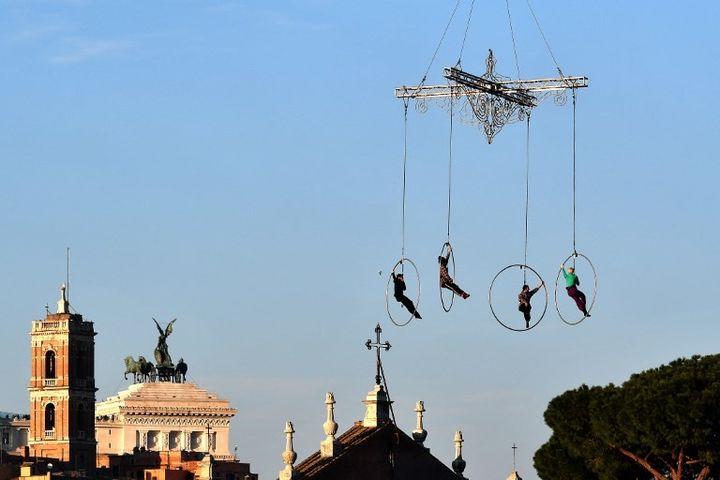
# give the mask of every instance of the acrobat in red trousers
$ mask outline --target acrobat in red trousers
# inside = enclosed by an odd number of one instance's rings
[[[588,314],[586,306],[586,296],[582,291],[578,290],[576,286],[572,286],[570,287],[566,287],[567,292],[570,297],[573,298],[579,310],[583,312],[583,314],[587,316]]]

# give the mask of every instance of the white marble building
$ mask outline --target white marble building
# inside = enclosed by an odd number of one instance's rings
[[[3,452],[18,455],[23,455],[24,451],[24,447],[28,445],[28,440],[30,424],[29,415],[23,415],[12,413],[0,412],[0,448]]]
[[[96,433],[98,454],[124,454],[139,449],[154,451],[187,451],[210,452],[217,460],[230,460],[234,458],[229,449],[230,421],[237,412],[228,402],[191,383],[150,382],[135,384],[116,395],[96,404]]]

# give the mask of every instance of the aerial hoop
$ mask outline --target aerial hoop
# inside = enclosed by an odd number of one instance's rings
[[[442,287],[442,281],[439,277],[439,282],[440,298],[442,307],[445,312],[449,313],[453,305],[455,296],[455,292],[451,290]],[[455,265],[454,254],[449,241],[443,244],[440,254],[441,258],[447,252],[449,252],[449,256],[448,269],[451,277],[455,278]],[[449,300],[445,300],[444,293],[449,292],[451,296]]]
[[[597,272],[593,264],[588,257],[581,253],[577,252],[574,252],[568,256],[563,263],[564,266],[569,260],[573,259],[573,268],[575,265],[575,261],[578,257],[582,257],[590,266],[593,274],[593,292],[592,299],[587,308],[588,313],[591,312],[596,299],[598,287],[598,277]],[[579,324],[588,317],[584,314],[579,320],[571,321],[565,318],[561,313],[558,301],[558,287],[562,272],[559,268],[555,283],[555,290],[554,295],[555,307],[559,317],[562,321],[568,325],[574,326]]]
[[[530,330],[537,326],[544,317],[548,307],[548,293],[547,288],[543,279],[535,269],[527,265],[521,264],[511,264],[500,270],[493,279],[488,293],[490,309],[496,321],[508,330],[520,332]],[[542,289],[544,293],[545,301],[541,315],[531,324],[529,328],[514,328],[503,322],[498,315],[493,306],[493,288],[497,279],[506,271],[513,268],[518,268],[521,270],[526,270],[532,272],[539,280],[542,284]]]
[[[415,272],[415,275],[417,283],[417,296],[414,302],[415,309],[419,308],[421,288],[419,271],[415,263],[410,259],[406,257],[401,257],[393,267],[389,276],[386,286],[385,293],[387,314],[391,321],[396,325],[401,327],[407,325],[415,318],[413,314],[409,312],[409,317],[403,322],[395,319],[392,314],[390,306],[390,298],[392,297],[394,302],[394,295],[391,294],[391,284],[393,280],[393,275],[400,266],[400,273],[404,273],[404,264],[406,263],[410,264]]]

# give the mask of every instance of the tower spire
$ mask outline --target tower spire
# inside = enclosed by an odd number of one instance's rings
[[[66,296],[69,304],[69,297],[70,283],[69,279],[70,275],[70,248],[66,246],[66,283],[65,281],[66,289]]]

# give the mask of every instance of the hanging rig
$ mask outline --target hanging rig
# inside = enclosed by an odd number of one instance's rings
[[[464,71],[458,66],[445,68],[443,76],[448,80],[448,85],[426,85],[422,82],[416,86],[403,86],[395,89],[395,97],[404,101],[415,100],[415,110],[421,113],[427,112],[427,101],[435,101],[463,122],[476,125],[483,130],[489,143],[492,143],[493,138],[506,124],[525,120],[532,109],[549,96],[553,96],[556,105],[564,105],[567,100],[566,91],[588,87],[590,81],[584,76],[564,76],[559,69],[561,77],[519,80],[513,80],[495,73],[496,60],[493,53],[490,49],[486,62],[486,72],[479,76]],[[452,100],[459,100],[458,105],[451,110]]]

